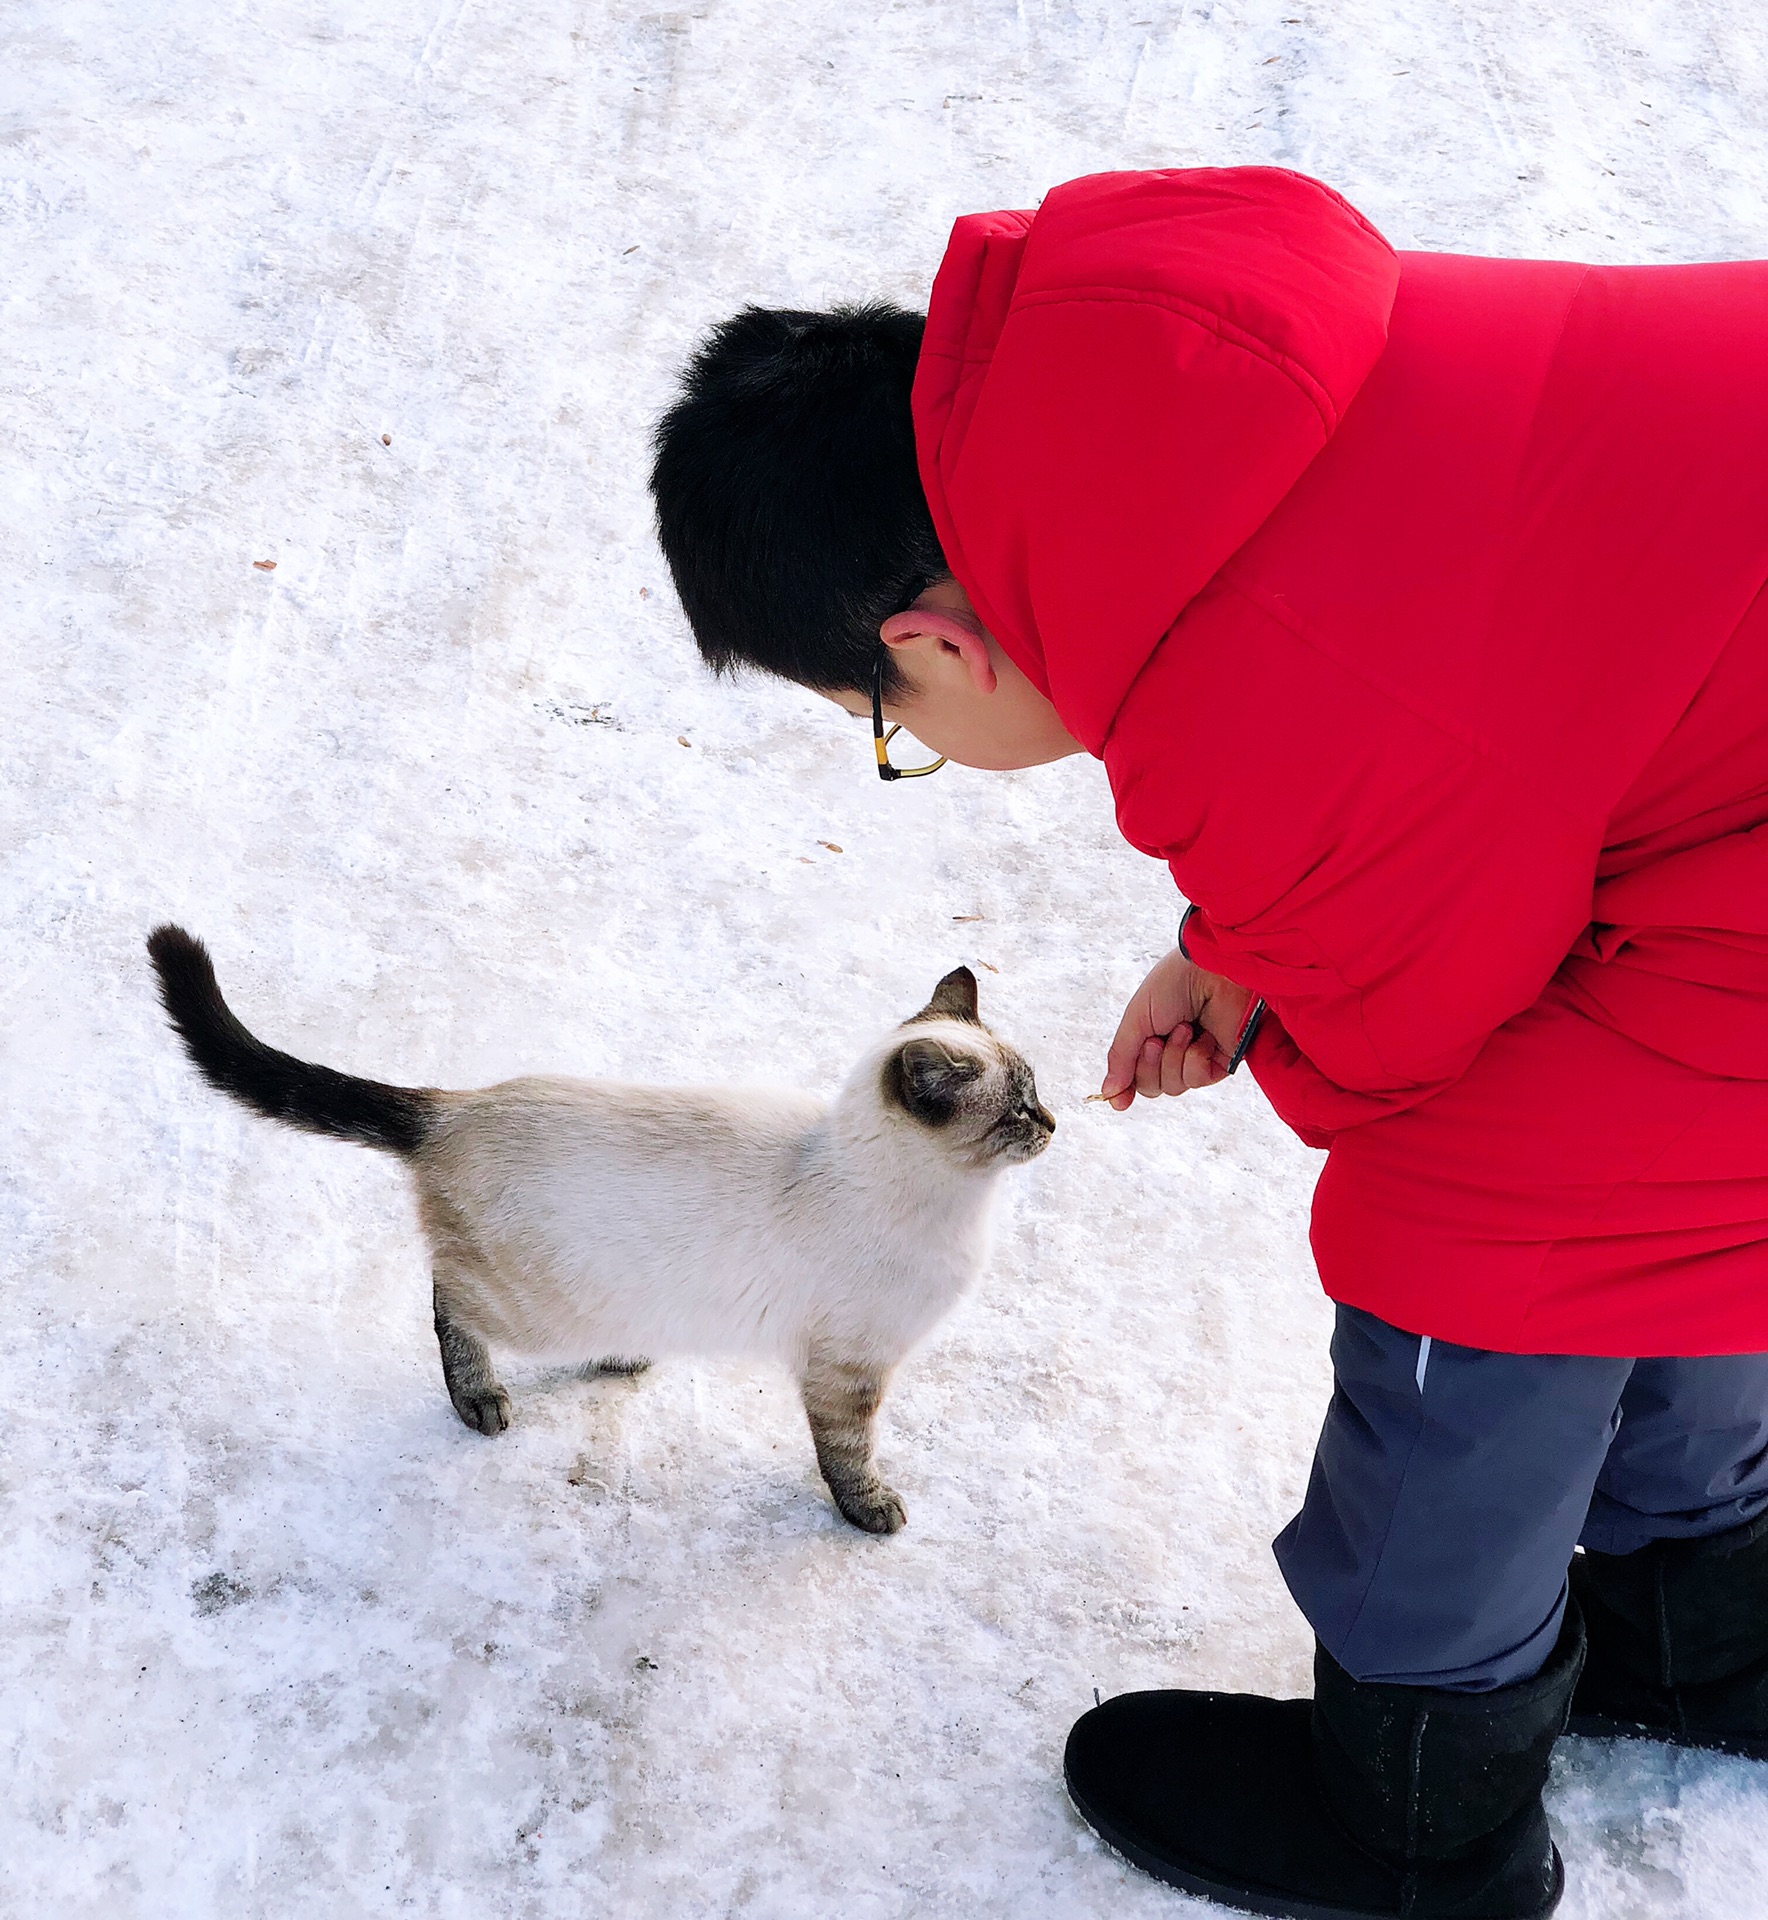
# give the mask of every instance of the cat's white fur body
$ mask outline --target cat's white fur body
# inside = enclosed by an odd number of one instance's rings
[[[806,1093],[762,1087],[670,1088],[539,1077],[440,1097],[434,1130],[411,1162],[439,1255],[448,1244],[447,1214],[469,1223],[477,1254],[453,1266],[451,1292],[487,1339],[519,1351],[579,1362],[611,1356],[742,1354],[777,1360],[800,1372],[817,1341],[887,1370],[925,1337],[982,1269],[1001,1164],[959,1165],[939,1138],[880,1097],[880,1075],[892,1040],[866,1054],[831,1103]],[[938,1021],[915,1030],[969,1053],[978,1030]]]
[[[633,1366],[672,1355],[745,1355],[782,1362],[798,1377],[820,1469],[844,1516],[870,1532],[895,1532],[905,1507],[876,1471],[875,1417],[895,1365],[927,1334],[981,1270],[999,1171],[1041,1154],[1055,1127],[1024,1058],[980,1023],[974,975],[960,967],[940,980],[927,1006],[864,1055],[831,1103],[801,1092],[743,1087],[680,1089],[537,1077],[464,1093],[369,1082],[268,1049],[226,1007],[206,949],[181,927],[164,925],[148,939],[164,1003],[195,1065],[216,1088],[272,1120],[396,1153],[412,1171],[432,1258],[435,1325],[445,1384],[460,1419],[486,1436],[504,1431],[512,1408],[491,1361],[491,1345],[568,1361]]]

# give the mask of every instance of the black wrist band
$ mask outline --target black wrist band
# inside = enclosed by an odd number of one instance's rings
[[[1261,1025],[1267,1009],[1265,1000],[1261,997],[1255,1003],[1243,1027],[1227,1067],[1227,1074],[1232,1075],[1243,1061]]]

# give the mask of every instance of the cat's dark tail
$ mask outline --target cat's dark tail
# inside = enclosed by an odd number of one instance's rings
[[[389,1086],[297,1060],[260,1042],[234,1015],[222,997],[209,954],[201,941],[174,924],[163,924],[152,932],[146,944],[158,977],[161,1001],[192,1062],[211,1085],[262,1115],[305,1130],[409,1156],[419,1150],[434,1121],[437,1102],[433,1091]]]

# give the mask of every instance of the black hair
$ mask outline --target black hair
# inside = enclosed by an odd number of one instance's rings
[[[926,316],[877,302],[825,312],[747,308],[712,330],[687,365],[678,398],[657,424],[651,485],[663,550],[702,657],[720,674],[748,666],[821,691],[869,691],[881,623],[949,572],[918,477],[910,397]],[[901,685],[893,659],[886,657],[885,689]]]

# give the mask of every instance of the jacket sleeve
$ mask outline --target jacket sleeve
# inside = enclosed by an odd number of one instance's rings
[[[1142,711],[1231,710],[1230,690],[1256,672],[1260,693],[1238,723],[1164,758],[1183,772],[1127,781],[1119,809],[1132,840],[1164,856],[1194,911],[1186,923],[1185,947],[1197,964],[1263,996],[1271,1012],[1246,1061],[1282,1118],[1315,1146],[1339,1130],[1418,1104],[1462,1076],[1494,1029],[1538,998],[1588,923],[1600,823],[1567,815],[1498,755],[1359,676],[1297,634],[1263,623],[1248,647],[1181,653],[1150,668],[1175,679],[1170,693],[1156,686]],[[1144,768],[1160,768],[1163,758],[1145,740],[1130,755]]]

